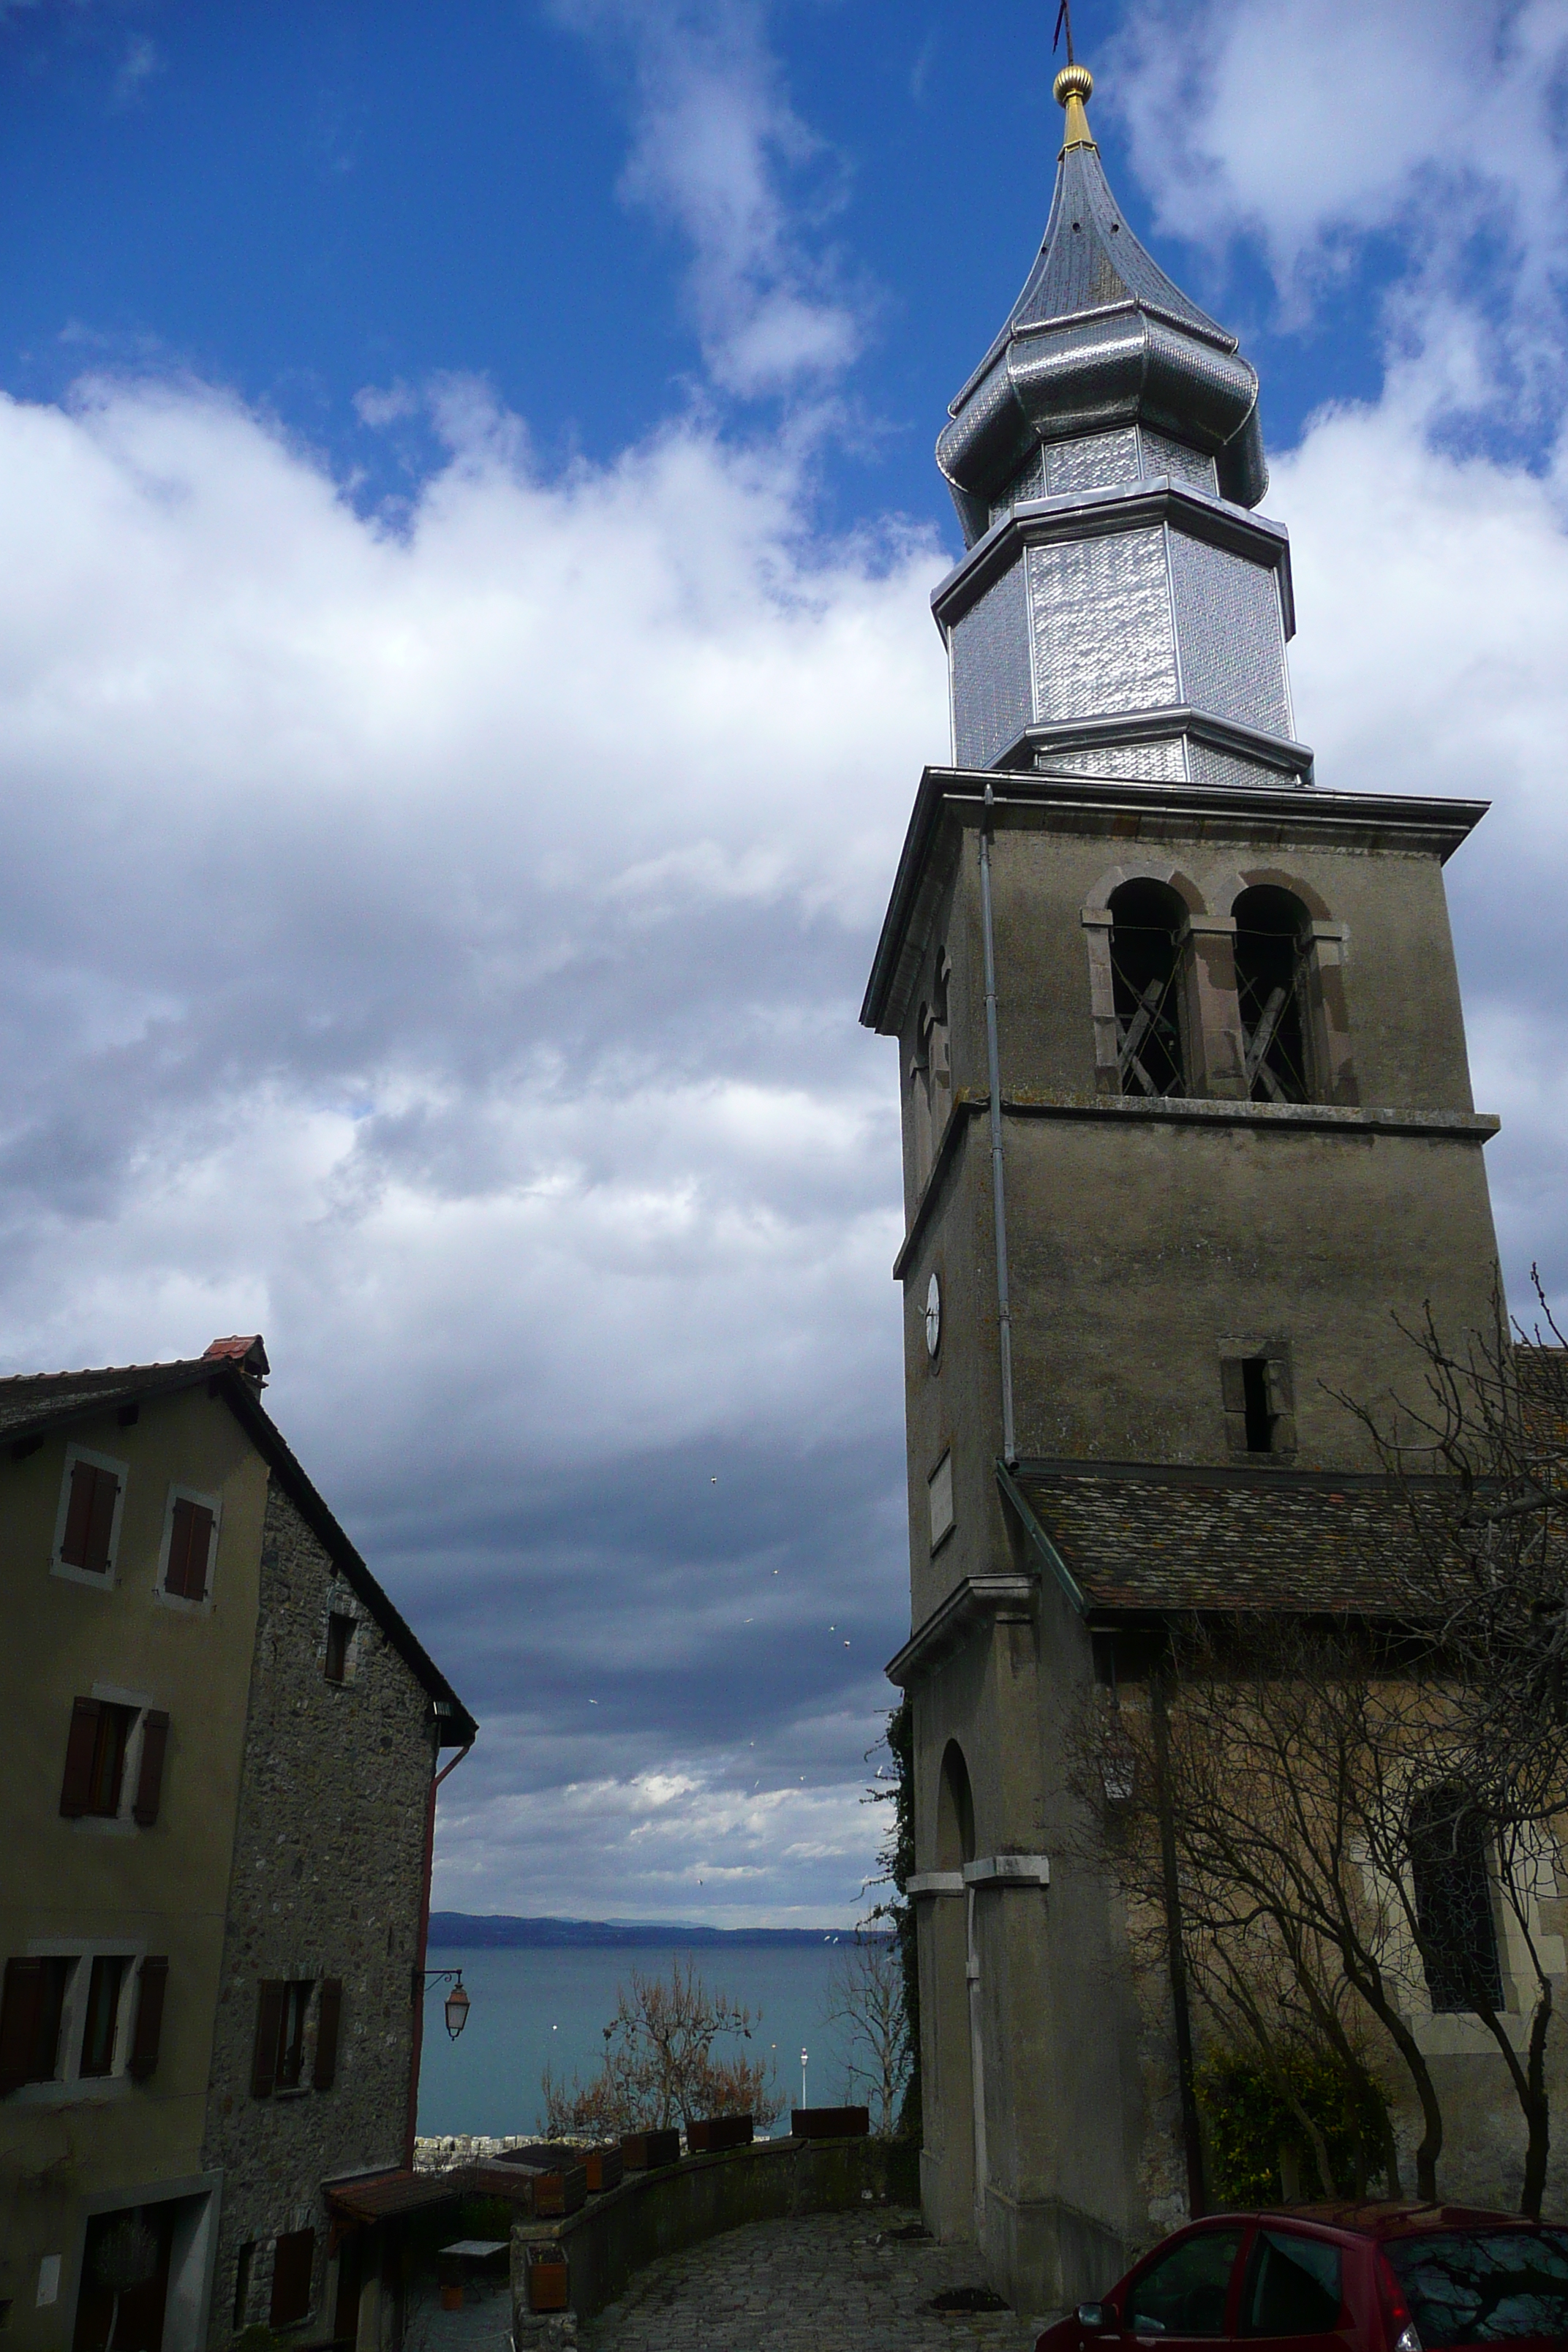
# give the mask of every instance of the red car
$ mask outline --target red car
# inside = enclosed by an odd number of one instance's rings
[[[1442,2352],[1442,2348],[1503,2342],[1541,2352],[1568,2347],[1568,2230],[1458,2206],[1363,2202],[1213,2217],[1178,2231],[1149,2253],[1099,2303],[1087,2303],[1039,2336],[1035,2352],[1097,2352],[1110,2345],[1171,2347],[1244,2343],[1254,2352]]]

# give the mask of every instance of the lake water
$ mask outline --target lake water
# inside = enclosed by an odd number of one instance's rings
[[[584,2083],[597,2071],[603,2053],[603,2028],[615,2014],[618,1987],[635,1966],[641,1974],[668,1974],[681,1950],[582,1948],[430,1949],[429,1968],[460,1968],[472,2003],[465,2031],[455,2044],[446,2033],[441,2005],[447,1987],[433,1985],[427,1992],[418,2116],[420,2134],[532,2135],[542,2120],[541,2078],[546,2067],[569,2082],[574,2070]],[[800,2049],[808,2050],[807,2082],[810,2105],[847,2104],[840,2031],[821,2022],[832,1976],[844,1948],[826,1945],[701,1949],[691,1955],[703,1982],[752,2010],[752,2043],[721,2042],[718,2054],[776,2053],[778,2080],[786,2105],[800,2101]]]

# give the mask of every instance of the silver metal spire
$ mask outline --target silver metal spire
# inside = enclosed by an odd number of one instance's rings
[[[1239,355],[1237,340],[1186,298],[1146,251],[1127,225],[1106,180],[1084,106],[1094,86],[1088,68],[1074,63],[1058,74],[1054,94],[1067,114],[1054,199],[1041,249],[1004,329],[954,401],[936,450],[970,545],[985,530],[1008,486],[1045,444],[1138,420],[1173,438],[1199,459],[1215,461],[1220,494],[1241,506],[1255,507],[1268,488],[1254,369]]]
[[[1057,75],[1054,92],[1066,115],[1054,202],[1041,250],[1003,331],[954,402],[936,454],[957,505],[969,553],[932,597],[951,660],[954,759],[961,766],[1021,768],[1139,781],[1277,788],[1310,782],[1311,752],[1295,739],[1285,646],[1294,626],[1288,534],[1252,510],[1268,488],[1255,375],[1233,337],[1178,289],[1130,231],[1108,185],[1085,110],[1093,78],[1076,61]]]

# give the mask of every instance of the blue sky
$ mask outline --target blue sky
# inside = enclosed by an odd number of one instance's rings
[[[0,7],[0,1291],[6,1370],[180,1356],[232,1329],[266,1333],[281,1424],[484,1723],[482,1745],[443,1793],[437,1900],[449,1907],[816,1922],[853,1916],[875,1841],[862,1762],[889,1696],[879,1670],[906,1630],[895,1069],[854,1016],[921,763],[947,754],[943,665],[926,603],[958,540],[930,454],[945,407],[1007,312],[1045,226],[1057,141],[1047,6],[885,6],[880,0],[530,0],[431,6],[16,0]],[[1081,1],[1105,162],[1139,233],[1260,366],[1277,513],[1296,552],[1296,711],[1324,784],[1490,795],[1495,810],[1449,876],[1479,1102],[1506,1120],[1489,1158],[1510,1284],[1568,1276],[1561,908],[1568,879],[1564,332],[1568,0],[1153,0],[1130,16]]]
[[[858,520],[895,509],[952,529],[931,459],[932,424],[1005,315],[1045,223],[1057,146],[1048,100],[1050,16],[1042,0],[1004,0],[978,24],[973,9],[819,0],[778,12],[675,10],[664,43],[607,9],[462,0],[443,7],[362,0],[273,6],[47,5],[8,12],[3,192],[9,218],[30,224],[0,262],[5,382],[16,394],[58,397],[85,366],[184,368],[269,410],[374,496],[409,488],[403,467],[429,462],[428,445],[364,427],[355,404],[362,392],[455,373],[481,375],[531,430],[542,462],[605,461],[687,405],[719,397],[737,430],[767,430],[796,404],[803,383],[713,383],[714,321],[690,252],[697,212],[733,202],[731,192],[678,187],[630,152],[660,92],[684,68],[747,96],[791,276],[815,305],[847,313],[858,357],[832,386],[837,428],[822,442],[825,519]],[[1184,238],[1166,242],[1184,280],[1226,310],[1266,369],[1271,436],[1289,442],[1326,396],[1373,393],[1380,377],[1379,278],[1400,256],[1357,254],[1324,299],[1279,333],[1268,278],[1242,245],[1217,255]],[[1128,163],[1126,130],[1109,104],[1096,112],[1108,164],[1145,235],[1151,210]],[[1113,50],[1120,10],[1079,8],[1088,51]]]

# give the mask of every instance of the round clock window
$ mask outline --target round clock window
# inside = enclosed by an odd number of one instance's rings
[[[934,1360],[938,1352],[941,1337],[942,1311],[941,1289],[938,1276],[933,1272],[930,1279],[924,1313],[926,1342],[930,1358]]]

